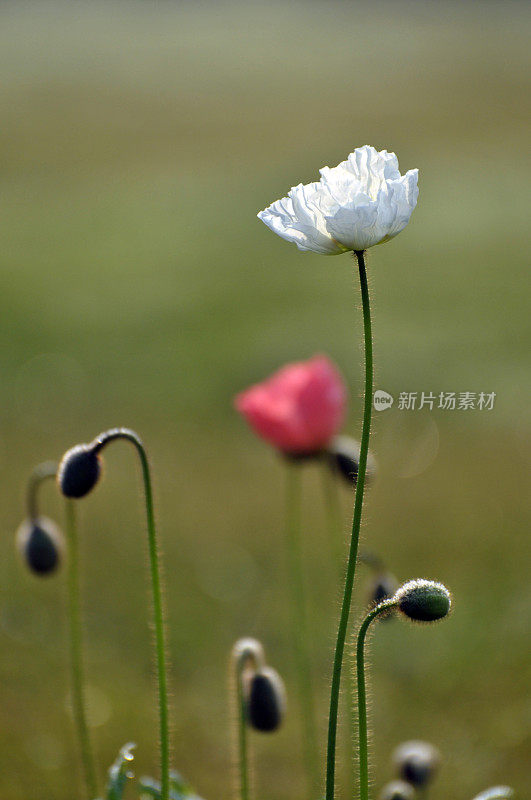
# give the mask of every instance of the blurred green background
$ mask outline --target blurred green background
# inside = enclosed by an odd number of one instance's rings
[[[379,479],[367,498],[363,544],[381,554],[400,579],[422,576],[443,580],[455,593],[452,619],[428,629],[396,623],[380,626],[371,649],[372,764],[375,793],[392,774],[389,751],[403,739],[424,738],[440,747],[445,759],[432,798],[469,798],[493,783],[511,783],[524,798],[526,737],[530,728],[529,672],[528,483],[529,314],[526,102],[529,97],[529,10],[520,3],[95,3],[0,5],[1,428],[0,677],[1,800],[71,800],[82,795],[71,724],[65,656],[64,576],[42,582],[25,573],[12,544],[30,468],[116,424],[136,428],[148,444],[154,471],[167,583],[175,763],[207,800],[226,800],[232,793],[227,655],[237,636],[256,635],[287,682],[290,704],[286,726],[276,737],[255,737],[257,797],[306,798],[300,765],[298,714],[289,636],[282,526],[283,465],[231,409],[233,394],[287,362],[325,351],[337,362],[352,388],[347,432],[359,436],[361,403],[361,314],[352,260],[301,254],[255,220],[256,211],[364,143],[398,152],[402,169],[419,167],[421,195],[413,220],[401,237],[369,254],[375,337],[376,387],[390,391],[496,391],[493,411],[387,411],[376,415],[372,445],[380,464]],[[125,740],[138,742],[138,773],[157,771],[156,722],[148,621],[144,521],[137,465],[125,443],[107,451],[105,482],[81,504],[87,667],[94,739],[101,774]],[[338,594],[320,494],[319,470],[305,467],[305,558],[312,624],[313,659],[323,746]],[[43,512],[62,520],[62,505],[51,485],[42,494]],[[345,539],[352,497],[343,490]],[[347,797],[348,769],[342,766],[339,797]]]

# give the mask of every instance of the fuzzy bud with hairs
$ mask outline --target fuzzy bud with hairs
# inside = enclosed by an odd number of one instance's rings
[[[451,610],[451,595],[444,585],[435,581],[423,579],[416,579],[407,582],[398,589],[393,598],[394,603],[403,614],[412,620],[422,622],[432,622],[444,618]]]

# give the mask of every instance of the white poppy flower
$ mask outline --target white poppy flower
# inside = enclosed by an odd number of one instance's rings
[[[320,170],[321,178],[319,182],[293,187],[287,195],[259,213],[258,217],[273,231],[288,241],[294,242],[300,250],[332,255],[352,250],[361,251],[392,238],[405,228],[417,203],[418,193],[418,169],[409,170],[404,176],[400,174],[396,155],[385,150],[378,152],[375,148],[366,145],[357,149],[335,168],[324,167]]]

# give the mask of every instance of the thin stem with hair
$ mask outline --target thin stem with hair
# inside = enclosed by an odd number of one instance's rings
[[[337,636],[333,667],[330,702],[326,764],[326,800],[334,800],[337,723],[341,676],[356,567],[364,492],[371,421],[373,376],[372,338],[370,305],[364,251],[355,251],[359,272],[362,302],[364,333],[365,370],[364,409],[359,461],[358,476],[355,495],[351,539],[348,557],[344,591]]]
[[[344,549],[343,532],[341,508],[341,500],[338,489],[338,483],[325,460],[321,466],[324,504],[326,511],[328,531],[328,537],[330,541],[334,561],[339,581],[343,581],[344,561],[345,556]],[[346,686],[345,699],[347,722],[350,735],[346,742],[346,756],[351,772],[352,790],[357,784],[357,771],[355,762],[352,756],[352,749],[357,739],[356,693],[354,676],[351,669],[347,667],[345,677]]]
[[[382,602],[367,615],[360,628],[357,641],[356,656],[358,713],[358,752],[359,774],[359,794],[360,800],[368,800],[369,795],[368,788],[369,784],[368,777],[368,744],[366,690],[365,675],[364,648],[367,632],[371,623],[381,614],[396,606],[396,601],[388,600]]]
[[[79,553],[77,524],[74,501],[67,499],[65,505],[66,530],[68,546],[68,567],[67,584],[69,637],[72,707],[73,715],[78,738],[88,798],[94,800],[98,793],[95,767],[87,720],[83,662],[82,651],[82,632],[80,606],[79,567]]]
[[[239,800],[249,800],[250,794],[247,706],[244,687],[244,673],[247,668],[257,669],[263,666],[264,660],[263,651],[259,643],[251,639],[246,639],[238,641],[233,650],[232,657],[237,705],[237,752],[238,774],[238,792]]]
[[[94,800],[98,793],[96,771],[87,720],[84,679],[81,613],[80,608],[79,552],[77,522],[73,500],[66,499],[65,504],[65,524],[68,547],[67,566],[67,607],[71,686],[72,710],[82,764],[88,800]],[[38,494],[43,481],[56,477],[58,466],[55,461],[46,461],[34,468],[27,483],[26,503],[29,518],[35,521],[39,518],[38,503]]]
[[[141,440],[135,432],[126,428],[117,428],[102,434],[95,442],[94,452],[98,453],[106,444],[115,439],[126,439],[134,445],[140,460],[143,480],[147,525],[150,574],[152,591],[158,694],[160,759],[161,771],[161,800],[169,800],[170,792],[170,746],[168,697],[164,621],[162,591],[161,568],[154,513],[153,495],[149,464],[146,451]]]
[[[236,682],[237,683],[238,735],[238,760],[239,782],[239,794],[240,800],[249,800],[249,773],[248,754],[247,737],[246,706],[243,685],[243,659],[238,662]]]
[[[312,682],[310,654],[307,620],[306,595],[302,562],[301,533],[301,508],[302,491],[301,466],[288,463],[286,469],[286,499],[285,520],[288,578],[290,594],[291,626],[291,634],[298,685],[299,704],[301,712],[303,760],[311,796],[315,795],[319,789],[318,750],[314,700]]]

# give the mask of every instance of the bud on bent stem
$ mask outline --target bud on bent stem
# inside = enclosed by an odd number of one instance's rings
[[[67,598],[70,660],[70,674],[73,714],[84,773],[87,797],[91,800],[98,794],[95,766],[88,728],[84,690],[84,676],[82,652],[82,633],[79,590],[79,564],[77,530],[75,511],[72,501],[67,498],[65,503],[66,519],[66,531],[68,542]],[[38,491],[43,481],[49,478],[56,478],[58,468],[56,462],[48,461],[37,466],[32,472],[28,481],[26,500],[29,518],[20,527],[17,533],[17,543],[21,549],[31,569],[40,574],[46,574],[54,571],[59,562],[59,557],[63,549],[62,535],[54,523],[38,515]]]
[[[368,748],[365,667],[365,655],[364,651],[367,632],[372,622],[381,614],[396,608],[414,621],[431,622],[442,618],[449,613],[451,602],[450,592],[443,585],[434,581],[420,579],[407,582],[399,588],[393,597],[382,602],[367,615],[359,630],[356,655],[357,671],[359,739],[360,800],[368,800]]]
[[[275,670],[266,665],[265,654],[261,643],[254,639],[246,637],[237,641],[232,650],[231,663],[234,674],[238,721],[238,752],[239,794],[240,800],[249,800],[250,792],[247,726],[261,732],[273,732],[280,726],[285,712],[285,691],[283,681]]]
[[[418,789],[425,788],[431,781],[437,772],[440,761],[440,753],[434,746],[429,743],[421,741],[408,741],[400,745],[394,752],[393,760],[402,779]]]
[[[72,448],[64,455],[59,468],[58,482],[62,492],[67,497],[80,498],[89,493],[96,484],[101,474],[100,452],[107,444],[116,439],[126,439],[134,445],[141,463],[147,523],[150,572],[153,606],[159,706],[159,735],[161,770],[161,800],[169,800],[170,791],[169,717],[162,593],[159,556],[153,505],[153,497],[149,464],[146,451],[140,437],[131,429],[119,427],[103,432],[90,443],[78,445]]]

